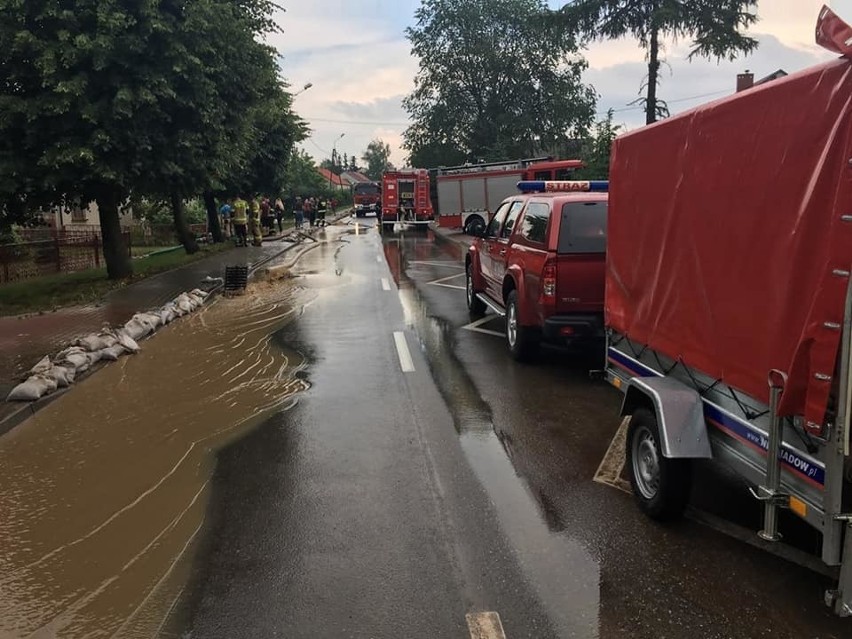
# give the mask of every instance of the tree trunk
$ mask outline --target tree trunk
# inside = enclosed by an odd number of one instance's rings
[[[224,238],[221,227],[217,208],[214,196],[211,191],[206,191],[203,196],[203,200],[205,205],[207,215],[208,227],[214,243],[220,243],[224,241]]]
[[[648,81],[646,107],[646,124],[651,124],[657,121],[657,86],[659,71],[659,31],[656,27],[652,27],[650,38],[648,76]]]
[[[118,190],[111,186],[103,186],[97,190],[95,197],[98,207],[103,250],[109,279],[122,279],[130,277],[133,273],[132,264],[127,246],[125,244],[121,228],[118,208],[119,198]]]
[[[194,236],[190,230],[185,217],[183,197],[174,190],[170,197],[171,201],[173,218],[176,232],[179,240],[184,247],[187,254],[191,255],[198,252],[199,248]]]

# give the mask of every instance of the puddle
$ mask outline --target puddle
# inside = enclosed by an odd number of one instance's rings
[[[565,526],[542,491],[536,491],[514,466],[511,433],[495,425],[491,411],[455,354],[453,327],[443,320],[430,315],[414,283],[406,275],[404,247],[400,247],[399,294],[406,323],[418,336],[434,380],[452,415],[463,452],[488,495],[499,518],[502,530],[516,550],[519,565],[553,620],[561,636],[597,637],[599,633],[600,567],[592,553],[578,541],[564,534]]]
[[[187,576],[194,542],[204,521],[215,452],[260,422],[265,413],[296,401],[294,396],[307,388],[302,355],[280,349],[273,335],[295,317],[308,294],[285,283],[254,283],[246,296],[215,300],[206,309],[171,325],[143,344],[143,351],[104,368],[0,440],[0,637],[156,637]]]

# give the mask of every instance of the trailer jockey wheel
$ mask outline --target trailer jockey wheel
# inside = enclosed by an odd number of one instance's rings
[[[636,409],[631,418],[627,436],[627,464],[635,500],[642,511],[651,518],[662,521],[674,519],[681,516],[688,502],[691,488],[691,459],[671,459],[663,456],[660,444],[660,435],[656,417],[653,411],[643,407]]]

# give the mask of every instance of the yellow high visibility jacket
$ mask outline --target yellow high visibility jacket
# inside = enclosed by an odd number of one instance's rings
[[[248,207],[247,202],[239,198],[234,201],[233,208],[234,212],[233,215],[233,220],[234,224],[246,225],[248,221],[247,212]]]

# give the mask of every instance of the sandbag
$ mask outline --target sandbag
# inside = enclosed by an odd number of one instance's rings
[[[137,353],[140,349],[137,343],[127,332],[123,330],[119,330],[117,333],[118,342],[127,352],[132,353]]]
[[[123,355],[127,352],[124,347],[120,344],[116,344],[111,347],[100,350],[100,356],[102,360],[109,361],[116,361]]]
[[[87,353],[81,352],[71,352],[64,355],[58,364],[63,364],[67,363],[75,369],[76,373],[81,373],[88,369],[90,365],[90,361]]]
[[[176,315],[174,309],[174,304],[170,303],[165,305],[158,311],[160,319],[162,326],[171,323],[175,319]]]
[[[196,308],[200,307],[204,302],[204,298],[200,296],[193,293],[191,293],[187,295],[193,303],[194,303]]]
[[[161,324],[160,318],[159,314],[153,313],[137,313],[131,318],[142,322],[151,326],[152,331],[156,330]]]
[[[7,397],[7,401],[35,401],[44,395],[49,392],[50,385],[45,377],[38,375],[33,375],[24,382],[14,387]],[[57,388],[54,384],[53,389]]]
[[[153,330],[151,326],[134,318],[128,321],[124,326],[124,330],[128,336],[135,340],[139,340],[150,334]]]
[[[92,352],[100,350],[108,346],[107,345],[103,337],[97,334],[91,334],[87,336],[76,340],[75,345],[83,348],[88,352]]]
[[[190,293],[190,295],[196,295],[202,298],[206,298],[209,294],[208,292],[203,290],[199,288],[194,288]]]
[[[64,388],[68,386],[73,382],[75,375],[75,369],[71,367],[59,366],[53,366],[46,372],[45,376],[52,378],[56,383],[58,388]]]
[[[95,351],[87,354],[89,366],[93,365],[100,361],[102,355],[102,351]]]
[[[45,356],[34,366],[29,371],[30,376],[34,375],[43,374],[47,372],[51,368],[51,364],[49,356]]]

